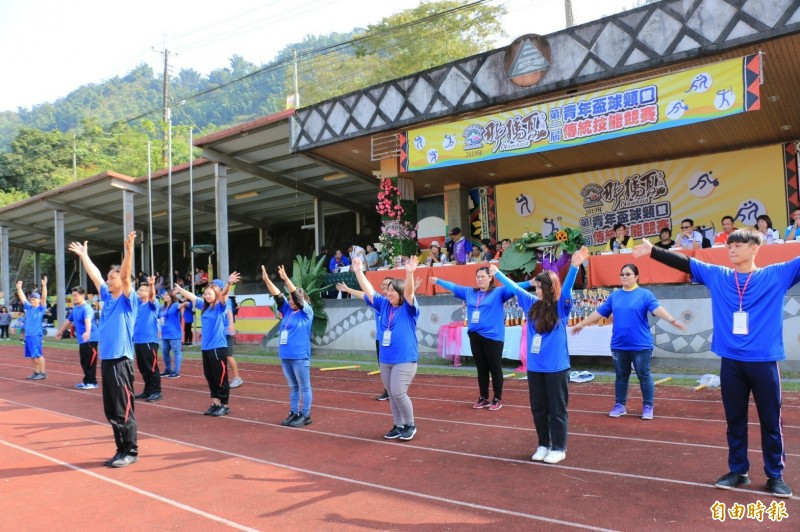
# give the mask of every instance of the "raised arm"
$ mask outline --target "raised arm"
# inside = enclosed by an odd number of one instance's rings
[[[577,276],[578,269],[589,256],[589,251],[587,247],[583,246],[572,255],[571,260],[571,267],[562,287],[562,298],[568,295],[571,299],[571,292]]]
[[[274,297],[280,295],[280,290],[273,284],[268,275],[266,271],[264,266],[262,264],[261,268],[262,274],[262,278],[267,288],[269,293]]]
[[[28,304],[28,301],[22,289],[23,283],[22,281],[17,281],[16,286],[18,298],[23,305]]]
[[[414,305],[415,284],[414,273],[418,266],[419,261],[417,256],[412,256],[406,263],[405,267],[406,273],[406,277],[404,289],[404,295],[406,302],[410,305]]]
[[[148,280],[149,294],[148,301],[152,303],[155,301],[156,292],[155,291],[155,276],[151,276],[146,279]]]
[[[122,293],[126,298],[130,296],[132,288],[131,277],[133,266],[132,262],[133,260],[134,245],[136,236],[136,232],[132,231],[127,236],[124,243],[124,249],[123,260],[120,269],[120,278],[122,286]]]
[[[40,305],[41,307],[46,308],[47,302],[47,288],[48,280],[47,276],[43,276],[42,279],[42,285]]]
[[[295,286],[292,282],[285,270],[284,266],[280,265],[282,266],[278,266],[278,273],[281,279],[283,280],[287,290],[290,294],[294,292],[297,288]]]
[[[220,301],[222,304],[226,304],[227,300],[228,294],[232,286],[233,286],[240,281],[240,274],[237,272],[232,272],[229,276],[227,283],[221,292]],[[231,323],[233,321],[231,316]]]
[[[363,299],[365,293],[359,290],[352,289],[343,283],[337,283],[336,286],[337,291],[344,292],[350,294],[354,298]]]
[[[373,302],[374,296],[374,290],[371,284],[366,277],[363,271],[362,272],[361,264],[359,259],[355,259],[353,265],[351,269],[355,275],[361,289],[365,295],[370,304]]]
[[[104,281],[101,273],[91,260],[88,253],[88,241],[84,241],[82,245],[80,242],[73,242],[69,245],[68,249],[78,256],[88,275],[95,285],[96,288],[99,294],[100,288]]]
[[[490,274],[502,284],[506,287],[511,290],[519,297],[520,294],[524,294],[523,298],[524,297],[529,297],[531,294],[521,287],[515,282],[503,274],[499,269],[496,264],[493,263],[489,265]]]
[[[191,292],[186,290],[182,287],[178,285],[175,285],[174,288],[176,290],[185,298],[189,300],[194,304],[197,305],[197,302],[200,298]]]

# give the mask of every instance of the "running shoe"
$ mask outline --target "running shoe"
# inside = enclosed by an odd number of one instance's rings
[[[643,408],[642,416],[641,416],[643,420],[652,420],[654,417],[654,410],[653,406],[649,405],[644,405]]]
[[[405,429],[404,427],[400,426],[394,426],[389,432],[384,435],[385,440],[386,439],[396,439],[400,437],[403,433]]]
[[[409,441],[413,438],[417,431],[415,425],[406,425],[403,432],[399,437],[400,440],[405,441]]]
[[[389,395],[387,390],[384,389],[382,393],[375,398],[378,401],[385,401],[389,399]]]
[[[203,414],[209,416],[212,415],[219,407],[223,406],[221,404],[213,403],[212,404]]]
[[[531,457],[532,461],[543,461],[549,452],[550,448],[543,446],[539,446],[536,451]]]
[[[301,415],[297,412],[291,412],[291,410],[288,416],[288,417],[281,422],[282,427],[283,426],[289,426],[291,422],[295,420],[295,418]]]
[[[486,408],[490,406],[490,402],[485,398],[484,397],[480,397],[472,407],[474,409],[479,409]]]
[[[618,403],[617,402],[609,413],[609,416],[612,417],[616,418],[622,416],[626,414],[626,409],[625,405]]]
[[[209,415],[216,417],[224,416],[228,414],[230,412],[230,408],[226,405],[219,405],[217,409],[216,409]]]
[[[294,420],[289,423],[288,427],[300,427],[308,425],[312,423],[312,419],[311,419],[310,415],[299,414]]]
[[[543,460],[543,462],[550,464],[555,464],[560,462],[565,459],[566,455],[565,451],[550,450],[547,454]]]
[[[243,383],[243,380],[239,377],[235,377],[230,383],[229,387],[232,388],[236,388],[240,387]]]
[[[776,497],[783,498],[788,498],[792,496],[792,491],[790,487],[784,482],[782,478],[768,478],[766,485],[766,490]]]
[[[729,472],[718,479],[715,483],[715,487],[722,489],[733,489],[742,486],[750,485],[751,481],[747,473],[741,474],[733,472]]]
[[[494,411],[500,410],[503,406],[502,400],[498,398],[495,397],[492,401],[491,405],[487,408],[489,409],[487,410]]]

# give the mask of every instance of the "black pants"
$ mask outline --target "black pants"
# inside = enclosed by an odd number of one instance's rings
[[[184,336],[183,343],[188,344],[192,344],[193,340],[192,328],[193,324],[192,322],[184,322]]]
[[[79,345],[79,354],[81,367],[84,373],[83,384],[97,384],[96,372],[96,368],[98,349],[98,342],[86,342]]]
[[[488,395],[489,379],[491,375],[494,398],[501,399],[503,390],[502,353],[505,342],[488,339],[475,332],[469,332],[470,345],[473,357],[477,368],[479,389],[480,397],[488,399]]]
[[[9,325],[0,325],[0,338],[1,340],[4,336],[7,340],[9,337]]]
[[[218,348],[210,350],[202,350],[202,354],[204,374],[210,390],[210,397],[218,399],[224,405],[228,404],[230,390],[227,367],[227,348]]]
[[[118,454],[125,455],[138,455],[137,432],[137,427],[134,414],[134,396],[133,389],[134,373],[132,360],[126,357],[101,361],[102,388],[103,402],[105,414],[113,430]]]
[[[158,364],[158,358],[157,354],[158,348],[158,343],[138,343],[134,344],[137,365],[144,382],[144,386],[143,393],[148,396],[157,393],[161,393],[161,379]]]
[[[559,451],[566,451],[567,447],[568,413],[567,414],[569,369],[554,373],[528,372],[528,381],[531,409],[538,438],[538,445],[546,447]]]

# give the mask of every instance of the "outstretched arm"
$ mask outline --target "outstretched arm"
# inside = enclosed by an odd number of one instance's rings
[[[337,291],[344,292],[350,294],[354,298],[363,299],[365,294],[363,291],[356,290],[349,287],[343,283],[337,283],[336,286]]]
[[[80,259],[89,277],[93,282],[98,292],[100,291],[100,288],[104,281],[102,276],[99,270],[90,259],[88,252],[88,241],[84,241],[82,245],[80,242],[73,242],[69,245],[68,249],[77,255]]]
[[[366,296],[367,300],[370,304],[373,303],[374,295],[374,289],[362,270],[360,260],[356,258],[353,263],[353,267],[354,273],[361,289]]]
[[[197,301],[200,299],[196,295],[191,292],[186,290],[182,286],[176,285],[173,287],[185,298],[189,300],[194,304],[197,305]]]
[[[643,239],[641,244],[637,245],[634,249],[633,255],[638,258],[647,255],[651,258],[668,266],[688,274],[691,274],[690,258],[685,255],[679,253],[675,253],[653,246],[647,239]]]
[[[410,305],[414,304],[415,285],[414,274],[418,266],[418,257],[412,256],[407,262],[405,266],[406,272],[406,277],[404,289],[404,295],[406,302]]]
[[[47,302],[47,288],[48,280],[47,276],[43,276],[42,279],[42,285],[40,305],[41,307],[46,308]]]
[[[663,306],[660,306],[651,313],[656,316],[670,323],[677,328],[681,330],[685,330],[686,329],[685,325],[672,316],[670,314]]]
[[[56,340],[57,339],[61,339],[64,332],[65,331],[72,325],[72,323],[69,319],[65,319],[64,321],[57,331],[55,335]]]
[[[28,301],[22,289],[23,283],[22,281],[17,281],[16,285],[18,298],[23,305],[28,304]]]
[[[227,302],[227,298],[231,287],[237,283],[240,279],[240,274],[237,272],[232,272],[229,276],[228,281],[226,285],[221,292],[220,301],[223,305]],[[232,324],[232,317],[231,322]]]
[[[136,236],[136,232],[132,231],[127,236],[124,243],[124,251],[123,260],[120,269],[120,277],[122,285],[122,293],[126,298],[130,296],[132,288],[131,277],[133,265],[132,262],[133,260],[134,244]]]

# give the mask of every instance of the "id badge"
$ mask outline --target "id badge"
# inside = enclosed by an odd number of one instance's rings
[[[280,344],[285,346],[288,342],[288,330],[286,329],[282,329],[280,335]]]
[[[542,340],[542,336],[540,334],[536,334],[533,338],[531,344],[531,348],[530,352],[534,354],[538,354],[540,352]]]
[[[749,331],[748,326],[748,313],[743,311],[733,312],[733,328],[732,332],[736,335],[747,335]]]
[[[478,310],[474,310],[471,316],[471,322],[474,323],[479,323],[480,313],[480,311]]]
[[[162,318],[159,318],[159,325],[163,326],[165,322],[165,318],[164,317],[160,317]]]
[[[382,346],[386,347],[390,346],[391,340],[391,332],[390,330],[386,330],[383,335]]]

